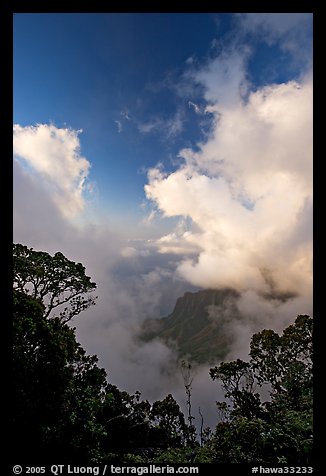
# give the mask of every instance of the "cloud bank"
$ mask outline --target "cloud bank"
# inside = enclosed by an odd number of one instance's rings
[[[244,317],[231,325],[229,331],[234,337],[234,344],[227,358],[246,358],[251,334],[267,327],[280,331],[300,313],[312,314],[312,77],[306,62],[299,79],[253,89],[248,78],[247,67],[252,48],[235,48],[231,45],[203,65],[189,60],[181,86],[175,85],[187,109],[191,108],[194,116],[212,118],[209,133],[195,147],[181,149],[175,171],[165,171],[162,165],[149,170],[145,193],[152,205],[156,225],[160,215],[180,219],[177,227],[155,241],[126,241],[105,219],[95,224],[86,219],[88,180],[91,164],[80,152],[79,131],[43,124],[31,126],[14,125],[14,241],[53,253],[60,250],[70,259],[83,262],[87,272],[98,285],[98,305],[79,316],[75,322],[78,338],[87,351],[99,355],[100,365],[105,367],[111,382],[130,392],[140,390],[145,398],[156,400],[171,392],[184,407],[185,397],[175,351],[157,340],[140,346],[135,337],[145,317],[159,317],[170,313],[177,298],[185,292],[201,288],[233,287],[242,293],[236,304]],[[275,16],[239,16],[240,31],[237,37],[258,31],[268,42],[278,43],[295,57],[301,41],[298,27],[303,18],[284,18],[281,24]],[[200,406],[207,425],[216,423],[215,400],[221,396],[215,383],[210,380],[207,367],[197,368],[193,384],[193,408]],[[163,136],[172,138],[184,129],[183,117],[179,113],[163,132]],[[162,126],[158,120],[139,125],[141,132],[148,133]],[[203,92],[200,99],[186,96],[193,89]],[[75,221],[77,216],[85,218],[80,222]]]
[[[250,93],[247,98],[243,97],[242,89],[245,73],[241,61],[233,56],[230,61],[217,58],[205,69],[194,75],[194,79],[203,85],[210,110],[216,117],[208,142],[198,144],[198,151],[187,149],[181,150],[182,165],[172,173],[166,173],[160,168],[151,169],[148,175],[148,183],[145,187],[147,198],[153,201],[165,217],[181,216],[190,218],[196,229],[179,236],[180,249],[191,246],[201,249],[196,259],[184,259],[178,268],[179,274],[196,286],[215,288],[229,286],[241,290],[253,289],[263,292],[269,292],[272,282],[278,291],[302,293],[311,288],[312,232],[312,84],[310,75],[300,83],[293,81],[283,84],[271,85]],[[167,251],[168,238],[164,239],[164,247],[162,239],[157,242],[162,252]],[[226,80],[232,76],[232,83]]]
[[[58,128],[54,125],[50,124],[39,124],[35,126],[31,126],[23,127],[17,124],[13,127],[13,148],[14,154],[18,159],[23,160],[28,167],[41,178],[43,185],[50,192],[54,202],[64,216],[68,217],[72,217],[83,211],[85,204],[83,193],[86,191],[86,181],[90,167],[90,162],[85,158],[80,155],[80,144],[78,136],[81,131]]]

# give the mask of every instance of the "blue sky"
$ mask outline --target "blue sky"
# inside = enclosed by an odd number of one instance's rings
[[[229,358],[246,358],[250,336],[265,327],[279,331],[292,322],[297,314],[312,314],[312,131],[313,66],[312,61],[312,13],[198,14],[30,14],[14,15],[14,163],[14,241],[52,253],[60,250],[70,259],[83,263],[88,273],[98,285],[96,306],[78,317],[77,336],[88,352],[97,354],[113,383],[129,391],[141,390],[147,398],[160,398],[171,392],[183,399],[183,385],[175,365],[175,354],[162,343],[154,342],[141,345],[133,338],[146,317],[160,317],[170,313],[178,297],[188,290],[231,287],[239,292],[238,306],[244,318],[227,329],[235,339]],[[208,374],[205,369],[193,398],[204,409],[208,400]]]
[[[50,14],[29,14],[15,14],[14,21],[14,122],[24,126],[53,123],[58,128],[66,127],[83,131],[80,135],[81,154],[92,164],[88,179],[96,184],[98,206],[113,219],[123,214],[138,221],[145,210],[139,207],[145,198],[143,187],[147,180],[146,170],[161,161],[169,171],[174,169],[179,151],[185,147],[196,147],[196,143],[203,138],[203,130],[208,130],[211,117],[201,118],[201,125],[190,102],[203,107],[205,103],[200,87],[186,79],[190,70],[198,69],[222,51],[238,43],[238,48],[249,48],[247,75],[253,89],[269,82],[283,82],[298,77],[302,72],[302,64],[291,61],[292,53],[283,49],[278,41],[266,41],[266,34],[245,32],[239,37],[238,16],[226,14]],[[310,18],[307,23],[307,37],[310,42],[309,32]]]
[[[80,137],[82,152],[92,164],[92,179],[96,181],[103,201],[109,209],[124,212],[131,208],[137,214],[137,207],[144,199],[143,186],[146,179],[145,169],[163,160],[169,164],[169,156],[175,154],[180,146],[193,138],[185,126],[181,134],[172,135],[169,140],[159,130],[149,134],[139,133],[137,123],[146,123],[156,118],[167,122],[174,118],[179,106],[193,134],[192,110],[187,111],[187,98],[179,98],[162,84],[172,75],[172,80],[178,80],[185,70],[185,62],[192,54],[201,57],[207,53],[207,49],[216,32],[215,15],[125,14],[21,14],[15,16],[14,65],[14,121],[22,125],[53,122],[58,128],[66,126],[76,129],[84,129]]]

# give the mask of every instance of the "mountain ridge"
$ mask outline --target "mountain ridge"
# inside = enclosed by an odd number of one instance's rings
[[[241,317],[236,304],[240,294],[235,290],[228,287],[223,289],[207,289],[194,292],[187,292],[177,299],[172,313],[165,317],[145,320],[139,336],[142,341],[149,341],[157,338],[170,346],[177,347],[178,357],[200,364],[205,363],[212,364],[225,358],[230,349],[233,339],[232,333],[230,333],[230,324]]]

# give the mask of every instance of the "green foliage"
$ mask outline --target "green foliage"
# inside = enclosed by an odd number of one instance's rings
[[[152,458],[151,462],[161,464],[170,464],[177,463],[181,464],[198,463],[212,463],[212,455],[211,450],[208,445],[201,447],[197,444],[190,447],[186,446],[178,448],[168,448],[168,449],[156,452]]]
[[[136,451],[143,446],[148,445],[149,432],[148,417],[150,409],[150,404],[146,401],[140,401],[140,395],[138,391],[135,395],[131,395],[126,392],[120,390],[114,385],[108,384],[106,388],[106,393],[99,418],[105,430],[106,434],[102,442],[102,450],[104,454],[114,454],[122,455],[129,452]]]
[[[244,362],[239,359],[233,362],[223,363],[210,370],[211,377],[221,381],[230,405],[225,402],[219,403],[219,408],[223,415],[223,420],[217,425],[215,433],[209,444],[213,460],[217,462],[240,462],[265,463],[311,464],[312,455],[312,318],[305,315],[299,315],[294,324],[285,329],[281,336],[270,330],[265,330],[254,335],[251,341],[249,362]],[[263,403],[259,394],[253,390],[265,386],[269,387],[270,399]]]
[[[189,463],[194,458],[195,454],[191,449],[186,447],[184,448],[170,448],[156,453],[153,459],[153,463],[164,464],[178,463],[180,464],[185,463]]]
[[[152,406],[150,414],[150,418],[152,429],[152,435],[157,442],[157,446],[165,448],[170,447],[179,447],[183,445],[188,429],[183,414],[180,410],[179,406],[171,394],[169,394],[164,400],[155,402]]]
[[[95,303],[95,297],[88,294],[96,288],[96,284],[86,275],[84,266],[80,263],[75,263],[67,259],[62,253],[58,252],[52,256],[45,252],[37,251],[20,244],[13,244],[13,288],[28,295],[39,300],[44,304],[44,313],[45,317],[49,317],[54,309],[60,310],[59,317],[62,322],[67,322],[75,316]]]
[[[120,459],[125,459],[127,454],[134,454],[139,459],[149,461],[152,455],[159,449],[182,447],[184,442],[187,429],[184,421],[184,417],[177,403],[171,394],[161,401],[156,401],[151,406],[147,400],[141,402],[139,391],[134,395],[130,395],[126,392],[122,392],[115,386],[108,384],[106,394],[101,413],[101,421],[106,431],[106,435],[103,441],[103,452],[110,455],[110,462],[114,455],[119,455]]]
[[[193,380],[193,370],[190,364],[184,361],[182,367],[188,409],[187,422],[172,394],[152,404],[142,399],[139,391],[132,395],[107,382],[105,371],[97,366],[97,356],[89,356],[76,340],[75,331],[67,323],[71,318],[94,303],[94,298],[88,295],[96,286],[85,273],[85,267],[67,260],[60,252],[52,256],[43,252],[36,252],[22,245],[14,245],[13,306],[13,377],[12,381],[14,454],[32,464],[54,463],[59,457],[60,463],[93,463],[104,462],[127,463],[205,463],[212,462],[258,463],[308,465],[312,463],[312,318],[302,314],[280,335],[271,330],[263,330],[252,337],[248,363],[238,359],[232,362],[223,362],[210,370],[211,379],[221,381],[226,400],[217,403],[219,422],[214,430],[204,429],[202,420],[199,437],[192,422],[191,391]],[[268,401],[262,401],[262,394],[269,392]]]
[[[13,334],[13,388],[14,412],[13,431],[17,453],[29,459],[40,455],[45,460],[49,460],[59,453],[65,458],[79,458],[93,461],[97,459],[100,439],[104,429],[95,421],[101,404],[105,381],[105,371],[97,367],[97,359],[93,356],[86,356],[85,352],[75,340],[74,330],[61,322],[59,318],[47,320],[44,316],[44,306],[37,300],[15,289],[14,294]]]
[[[106,381],[105,371],[97,367],[97,357],[88,356],[76,340],[74,330],[65,323],[93,303],[95,298],[83,295],[97,287],[85,274],[85,269],[82,265],[71,262],[61,253],[56,253],[52,258],[48,253],[34,251],[21,244],[13,245],[13,396],[14,406],[13,433],[15,437],[15,449],[20,456],[30,460],[39,456],[45,461],[52,461],[59,453],[64,461],[72,461],[78,458],[84,461],[96,461],[100,456],[99,451],[104,429],[97,420],[97,414],[101,407]],[[58,317],[51,311],[62,306]]]

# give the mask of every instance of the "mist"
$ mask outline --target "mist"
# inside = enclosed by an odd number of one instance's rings
[[[232,336],[232,346],[226,359],[248,358],[250,338],[254,333],[266,328],[280,332],[300,314],[312,314],[312,80],[311,65],[305,62],[300,78],[281,84],[270,84],[252,89],[248,75],[249,48],[238,47],[246,32],[265,30],[269,43],[278,42],[298,60],[298,51],[292,45],[303,41],[297,30],[302,27],[303,17],[280,24],[273,17],[241,16],[238,20],[239,31],[227,49],[207,59],[205,66],[190,65],[178,89],[180,96],[186,81],[185,93],[200,86],[202,106],[195,113],[211,120],[209,133],[196,146],[180,149],[174,171],[167,170],[160,164],[148,171],[144,194],[156,218],[151,225],[140,224],[137,230],[118,231],[110,217],[105,217],[88,198],[91,190],[91,164],[80,153],[80,132],[44,124],[27,127],[16,125],[14,131],[14,241],[50,253],[61,251],[68,259],[83,263],[87,273],[97,284],[97,304],[71,321],[78,339],[87,352],[98,356],[100,366],[106,369],[109,382],[131,393],[139,390],[145,400],[156,401],[171,393],[186,413],[184,386],[176,349],[158,340],[140,344],[137,336],[145,319],[166,316],[172,312],[177,298],[189,291],[230,287],[240,293],[236,303],[241,319],[232,320],[231,313],[226,332]],[[200,421],[199,406],[204,416],[204,425],[215,426],[217,419],[216,402],[224,397],[221,388],[209,378],[209,365],[193,368],[192,402],[196,425]],[[158,234],[161,220],[178,220],[177,226],[151,240],[139,238],[142,226],[146,227],[146,236],[150,235],[150,226],[156,226],[153,236]],[[217,326],[219,312],[229,311],[209,309],[210,318]]]

